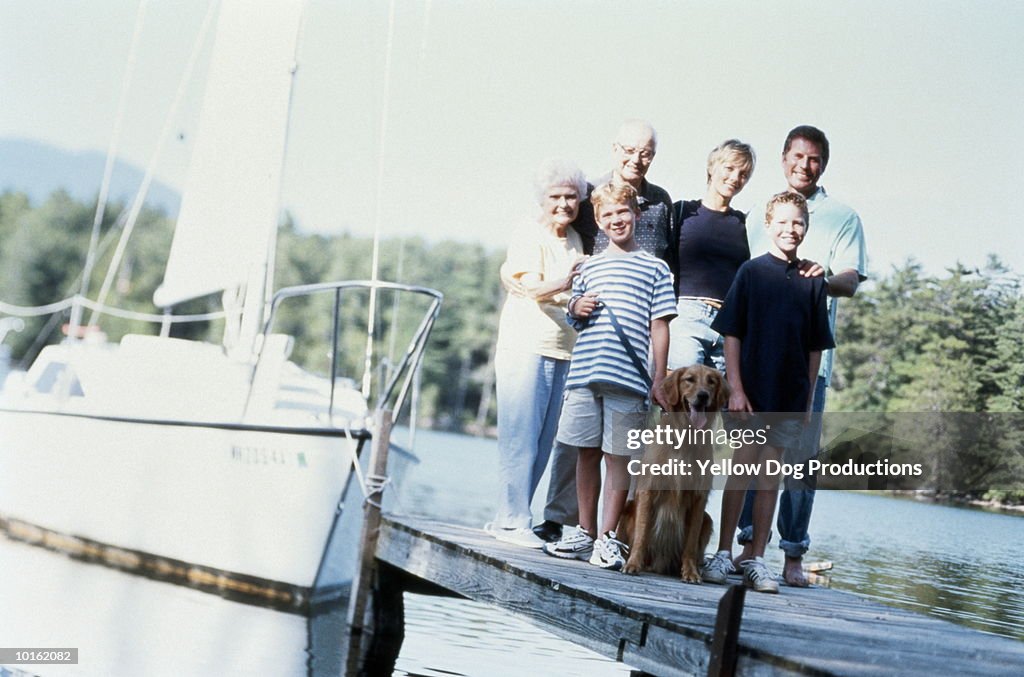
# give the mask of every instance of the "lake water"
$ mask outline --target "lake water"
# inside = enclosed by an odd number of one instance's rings
[[[304,618],[226,601],[214,596],[81,563],[41,549],[0,539],[0,646],[79,647],[80,665],[0,667],[0,675],[292,675],[329,674],[339,668],[342,624],[337,616],[321,618],[312,627]],[[985,631],[1024,641],[1024,520],[1018,516],[851,493],[820,492],[815,506],[810,558],[834,561],[830,585]],[[397,675],[629,675],[629,668],[560,640],[517,619],[473,602],[409,595],[406,604],[406,638],[395,670]],[[400,510],[478,527],[492,517],[496,470],[495,441],[420,430],[416,446],[424,462],[412,469],[398,489]],[[770,562],[781,568],[781,552],[770,546]],[[717,516],[719,495],[714,495],[710,511]]]

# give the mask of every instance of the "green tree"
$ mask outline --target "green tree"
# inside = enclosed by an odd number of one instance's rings
[[[983,269],[971,270],[957,263],[942,277],[924,275],[917,264],[909,262],[846,304],[838,329],[839,359],[833,408],[844,411],[930,412],[934,415],[916,417],[917,427],[909,432],[916,447],[929,450],[936,481],[945,486],[960,486],[972,496],[980,486],[1000,487],[1002,498],[1024,495],[1024,419],[1021,415],[1024,351],[1018,338],[1024,325],[1020,278],[992,257]]]

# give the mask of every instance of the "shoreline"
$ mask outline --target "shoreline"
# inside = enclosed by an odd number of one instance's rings
[[[858,490],[857,493],[863,493],[888,498],[921,502],[936,505],[964,508],[1010,515],[1015,516],[1024,516],[1024,504],[1016,504],[1002,503],[998,501],[939,494],[935,494],[927,490]]]
[[[865,490],[864,493],[886,497],[917,501],[940,505],[969,508],[1017,516],[1024,516],[1024,503],[1004,503],[999,501],[943,494],[936,494],[928,490]],[[486,439],[497,439],[497,426],[486,426],[482,428],[471,424],[466,426],[461,430],[448,430],[429,427],[425,429],[435,430],[439,432],[448,432]]]

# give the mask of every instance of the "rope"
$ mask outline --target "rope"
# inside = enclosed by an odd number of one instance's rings
[[[35,306],[22,306],[0,302],[0,314],[4,314],[25,317],[40,316],[60,312],[70,307],[74,308],[76,301],[83,295],[73,295],[62,300],[47,305]],[[111,231],[98,246],[98,255],[102,256],[109,247]],[[68,287],[74,287],[80,283],[84,274],[80,273]],[[126,212],[122,212],[118,218],[114,228],[123,223]],[[81,319],[79,316],[79,325]]]
[[[188,82],[189,82],[214,16],[217,3],[211,3],[205,16],[202,26],[194,44],[187,63],[182,75],[173,101],[158,138],[158,144],[148,164],[145,176],[136,195],[116,249],[108,269],[98,297],[98,303],[104,303],[112,285],[116,271],[120,264],[139,215],[144,204],[145,198],[154,175],[155,166],[162,153],[182,99]],[[88,323],[95,324],[98,315],[95,310]]]
[[[124,319],[144,321],[154,323],[175,323],[196,322],[223,319],[226,315],[226,311],[217,311],[208,313],[187,315],[162,315],[125,310],[98,303],[84,298],[82,304],[94,311],[94,315],[105,314]]]
[[[70,297],[48,305],[31,307],[21,306],[0,302],[0,313],[22,317],[29,317],[47,315],[62,311],[76,304],[94,311],[93,318],[100,314],[104,314],[125,319],[142,321],[161,324],[165,322],[174,323],[196,322],[222,319],[227,314],[223,311],[200,314],[184,315],[161,315],[127,310],[105,305],[78,295]]]
[[[85,297],[88,292],[88,287],[97,256],[100,232],[109,196],[109,192],[127,101],[127,96],[134,73],[139,42],[148,0],[141,0],[139,4],[129,50],[129,56],[122,82],[112,134],[106,157],[104,171],[95,211],[85,265],[80,282],[80,296]],[[70,319],[71,328],[69,335],[76,336],[82,317],[82,307],[75,304]]]
[[[360,466],[357,451],[358,446],[356,441],[350,434],[350,425],[345,430],[343,439],[347,441],[346,450],[358,485],[363,496],[363,505],[371,505],[382,510],[381,502],[372,498],[374,496],[381,496],[387,487],[395,484],[393,479],[389,476],[370,473],[364,475]],[[393,492],[400,513],[404,512],[397,490]]]
[[[390,477],[385,475],[378,475],[370,474],[365,477],[366,487],[364,502],[377,508],[382,509],[381,503],[370,498],[370,496],[382,494],[384,490],[392,481]]]
[[[76,295],[57,302],[41,306],[21,306],[10,304],[0,301],[0,313],[22,317],[30,317],[48,315],[62,311],[72,306],[75,302],[80,297]]]
[[[350,436],[350,430],[347,426],[345,429],[344,438],[348,443],[346,449],[348,452],[350,463],[356,476],[357,482],[364,498],[364,502],[369,500],[369,495],[367,482],[362,473],[357,452],[358,446],[356,440]]]

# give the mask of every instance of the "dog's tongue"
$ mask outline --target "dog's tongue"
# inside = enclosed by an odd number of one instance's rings
[[[707,420],[706,412],[702,410],[697,410],[695,409],[690,411],[689,416],[691,423],[695,428],[702,429],[706,426]]]

